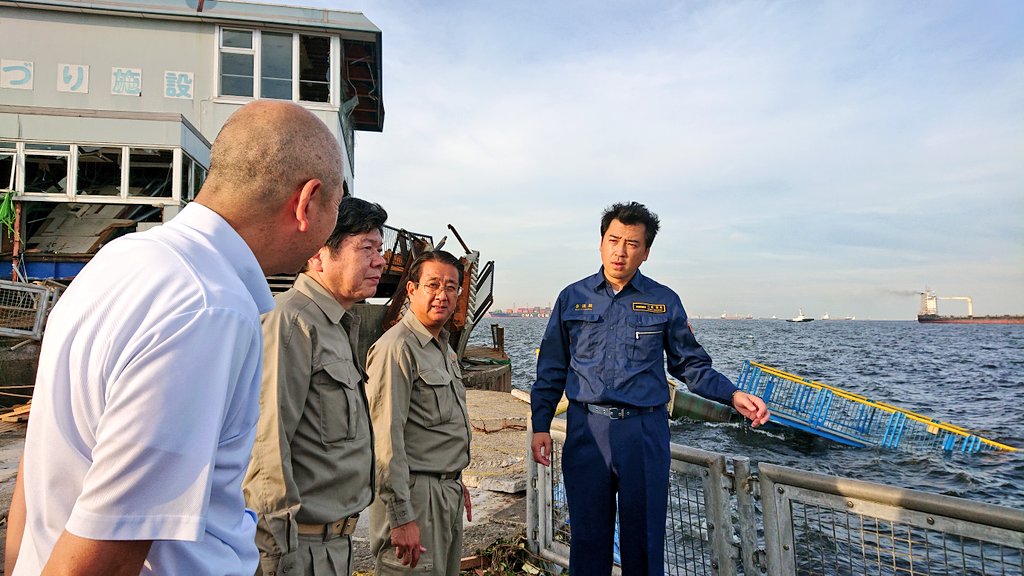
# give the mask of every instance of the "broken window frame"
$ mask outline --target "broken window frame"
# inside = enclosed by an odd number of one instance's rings
[[[13,141],[0,141],[0,163],[4,162],[5,157],[10,160],[10,171],[6,182],[0,180],[0,191],[16,191],[16,179],[18,162],[17,143]]]
[[[0,141],[0,157],[13,156],[13,191],[16,197],[31,201],[131,204],[147,204],[157,206],[182,205],[193,199],[205,180],[208,169],[177,146],[159,145],[121,145],[108,143],[46,142]],[[122,161],[118,195],[78,193],[80,154],[88,154],[97,149],[118,149],[121,153]],[[66,162],[67,172],[60,192],[25,191],[26,163],[35,157],[61,158]],[[140,159],[142,150],[159,152],[158,165],[152,165],[148,167],[169,171],[168,177],[163,182],[158,196],[134,194],[129,186],[132,181],[131,171],[133,150],[136,164],[143,161],[152,164],[152,160]],[[182,175],[186,169],[190,170],[187,187],[182,185],[184,179]],[[186,157],[191,161],[191,169],[186,162]],[[159,178],[150,178],[155,183]]]
[[[207,168],[197,161],[193,160],[192,166],[191,189],[186,201],[192,201],[201,189],[207,176],[208,170]]]
[[[277,35],[291,35],[291,66],[290,75],[291,100],[315,107],[322,106],[335,108],[340,105],[341,40],[339,36],[327,34],[315,34],[275,30],[248,29],[232,27],[218,27],[218,51],[216,61],[218,84],[218,98],[248,100],[273,97],[263,95],[264,72],[263,67],[263,33]],[[224,88],[223,54],[251,55],[253,60],[252,95],[226,94]],[[301,56],[305,39],[329,39],[327,70],[324,75],[303,76]],[[225,32],[247,32],[251,34],[251,48],[224,46]],[[327,85],[327,101],[302,99],[318,92],[315,87]],[[283,78],[266,78],[281,81]]]
[[[183,202],[190,202],[194,197],[194,191],[192,183],[193,179],[193,168],[195,161],[187,154],[182,154],[180,177],[180,194]]]
[[[175,163],[176,149],[158,146],[133,146],[127,147],[127,178],[122,189],[122,199],[170,199],[175,198]],[[156,178],[142,178],[143,186],[137,186],[139,192],[133,192],[133,184],[138,182],[143,168],[152,168],[156,170],[171,170],[166,178],[161,182]],[[165,161],[163,153],[170,153],[169,164]],[[155,189],[160,194],[152,194]],[[151,160],[155,156],[157,160]]]
[[[78,145],[75,165],[76,169],[74,195],[76,199],[87,198],[125,198],[124,192],[127,174],[128,159],[126,147],[113,145]],[[83,191],[83,180],[82,175],[83,159],[96,154],[102,157],[104,153],[113,154],[115,150],[117,155],[117,194],[92,193]]]
[[[9,153],[0,151],[0,165],[6,161],[10,161],[10,170],[8,180],[7,182],[0,181],[0,191],[5,192],[10,191],[14,191],[16,187],[15,183],[17,170],[17,154],[13,152]]]
[[[295,82],[296,86],[295,95],[296,100],[302,102],[312,102],[330,104],[340,99],[335,97],[333,74],[341,68],[334,63],[340,62],[340,40],[336,37],[311,34],[296,34],[295,41]],[[327,54],[328,60],[326,74],[319,79],[303,76],[302,59],[304,40],[312,40],[328,39]],[[315,92],[314,88],[318,87],[322,88],[326,85],[327,95],[327,100],[313,100],[303,97],[304,87],[309,87],[311,92]],[[339,45],[336,52],[335,44]]]
[[[68,144],[48,142],[17,142],[16,190],[22,195],[31,198],[49,198],[62,197],[72,199],[75,186],[74,178],[76,171],[77,148]],[[28,190],[29,165],[33,158],[40,159],[62,159],[64,163],[64,177],[52,183],[60,189],[56,191],[38,190]]]

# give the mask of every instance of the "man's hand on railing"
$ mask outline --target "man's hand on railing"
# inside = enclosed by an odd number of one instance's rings
[[[552,447],[552,441],[550,433],[544,432],[533,433],[531,444],[531,448],[534,460],[538,463],[546,466],[550,466],[550,458]]]

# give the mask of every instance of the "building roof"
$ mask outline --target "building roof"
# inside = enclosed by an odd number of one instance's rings
[[[264,23],[339,31],[362,32],[374,35],[380,34],[380,30],[361,13],[345,11],[270,4],[261,4],[231,0],[16,0],[12,4],[20,7],[90,13],[115,13],[129,16],[207,21],[218,24],[228,22]]]
[[[351,114],[354,130],[383,131],[384,111],[382,93],[381,31],[363,13],[337,10],[245,2],[233,0],[15,0],[10,4],[22,8],[142,18],[202,22],[214,25],[239,25],[280,27],[336,33],[341,37],[344,47],[346,80],[359,98]]]

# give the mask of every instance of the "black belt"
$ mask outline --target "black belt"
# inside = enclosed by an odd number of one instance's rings
[[[461,471],[445,473],[431,472],[423,472],[415,471],[411,473],[429,476],[442,480],[460,480],[462,472]]]
[[[590,413],[605,416],[613,420],[623,419],[638,415],[655,412],[661,406],[649,407],[626,407],[610,405],[590,404],[582,403]]]

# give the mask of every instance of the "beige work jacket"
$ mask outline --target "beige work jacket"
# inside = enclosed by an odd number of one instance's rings
[[[470,463],[470,429],[461,370],[455,353],[449,345],[447,330],[435,339],[410,311],[369,349],[367,364],[367,392],[375,434],[378,494],[387,510],[389,524],[393,528],[416,519],[410,497],[410,473],[456,473]]]
[[[360,361],[356,357],[359,318],[344,309],[322,286],[305,274],[299,274],[292,289],[276,297],[276,308],[263,317],[264,358],[259,420],[252,458],[243,486],[247,505],[258,513],[257,542],[264,557],[290,552],[295,546],[295,523],[324,524],[359,513],[371,502],[374,492],[373,440]]]

